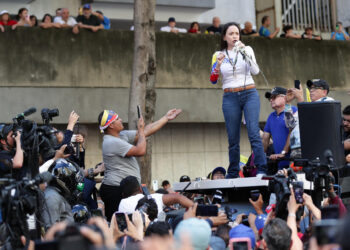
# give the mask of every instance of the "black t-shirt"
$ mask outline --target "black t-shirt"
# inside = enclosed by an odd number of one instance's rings
[[[246,33],[245,33],[243,29],[241,32],[241,35],[252,35],[258,33],[254,30],[250,31],[252,32]]]
[[[82,24],[94,26],[98,26],[102,23],[101,22],[97,16],[91,14],[89,18],[87,18],[83,15],[79,15],[76,20],[79,24],[80,21]]]
[[[217,28],[213,26],[211,26],[207,28],[207,31],[210,32],[214,32],[214,34],[221,34],[222,30],[222,28],[220,26]]]
[[[5,176],[3,175],[10,174],[13,166],[12,160],[14,156],[14,153],[10,151],[7,151],[3,150],[1,151],[0,152],[0,177],[4,177]]]

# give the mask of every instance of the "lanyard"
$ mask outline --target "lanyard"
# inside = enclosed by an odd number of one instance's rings
[[[236,68],[236,64],[238,59],[238,50],[236,53],[235,60],[236,61],[232,62],[231,58],[230,58],[226,47],[226,53],[229,61],[233,68],[233,75],[234,73]]]

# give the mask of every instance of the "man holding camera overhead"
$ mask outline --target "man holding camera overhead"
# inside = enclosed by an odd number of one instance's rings
[[[152,135],[164,126],[169,121],[173,120],[181,113],[181,109],[171,109],[162,118],[155,122],[146,126],[145,125],[142,115],[138,122],[138,131],[125,130],[121,119],[116,112],[109,110],[105,110],[100,113],[98,119],[99,127],[102,133],[104,133],[102,146],[103,160],[106,169],[100,190],[101,197],[105,205],[105,214],[109,222],[113,214],[118,208],[120,201],[122,198],[122,191],[120,187],[120,181],[128,176],[135,176],[141,184],[140,168],[135,157],[146,155],[146,137]]]
[[[4,175],[13,173],[13,169],[21,169],[23,165],[23,161],[24,157],[23,152],[21,145],[21,134],[18,130],[14,135],[13,128],[12,124],[8,125],[2,124],[0,126],[0,177],[4,177]]]

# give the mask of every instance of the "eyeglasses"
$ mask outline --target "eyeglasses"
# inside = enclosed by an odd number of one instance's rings
[[[343,116],[343,121],[349,123],[350,123],[350,120],[349,119],[345,119]]]
[[[286,95],[281,94],[279,95],[272,95],[269,99],[269,101],[274,100],[278,97],[283,97]]]
[[[309,91],[320,89],[320,90],[324,90],[324,88],[323,87],[311,86],[312,87],[308,87]]]

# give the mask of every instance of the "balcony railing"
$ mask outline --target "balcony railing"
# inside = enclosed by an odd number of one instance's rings
[[[331,0],[282,0],[282,25],[292,25],[294,29],[298,30],[302,30],[307,27],[311,27],[315,30],[321,32],[328,32],[332,31],[332,7]]]

